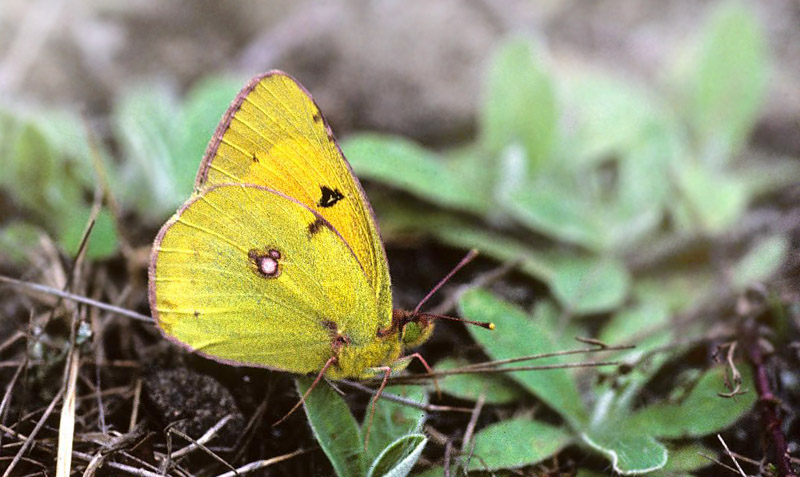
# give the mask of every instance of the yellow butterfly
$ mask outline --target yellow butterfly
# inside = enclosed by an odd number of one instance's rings
[[[328,125],[308,92],[290,76],[276,70],[251,79],[233,101],[211,140],[198,172],[194,194],[163,227],[154,242],[149,273],[149,296],[152,312],[166,336],[205,356],[231,364],[259,366],[302,374],[317,372],[319,377],[365,379],[405,367],[410,357],[401,358],[404,349],[425,342],[433,331],[433,314],[392,310],[391,284],[386,256],[369,202],[337,144]]]

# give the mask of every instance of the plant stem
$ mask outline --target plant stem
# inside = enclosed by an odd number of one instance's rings
[[[771,390],[763,353],[759,343],[759,336],[756,328],[757,326],[753,319],[749,319],[745,325],[746,349],[749,361],[755,368],[755,382],[762,410],[762,417],[775,449],[775,462],[779,475],[783,477],[798,477],[792,469],[785,436],[782,431],[782,419],[776,410],[778,399]]]

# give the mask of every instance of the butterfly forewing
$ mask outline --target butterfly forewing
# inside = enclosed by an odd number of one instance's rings
[[[196,186],[199,192],[220,183],[246,183],[264,186],[289,196],[322,216],[335,227],[353,251],[373,291],[381,315],[388,316],[391,312],[390,282],[385,255],[371,209],[362,189],[336,143],[328,125],[310,96],[295,80],[281,72],[271,72],[250,81],[236,98],[221,122],[209,146],[197,177]]]

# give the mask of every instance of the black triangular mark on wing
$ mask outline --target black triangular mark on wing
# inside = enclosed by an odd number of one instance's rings
[[[344,195],[337,189],[332,189],[326,186],[320,186],[321,193],[321,197],[317,205],[321,207],[327,208],[332,206],[341,200],[344,199]]]

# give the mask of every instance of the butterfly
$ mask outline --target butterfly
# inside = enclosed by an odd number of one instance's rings
[[[308,92],[294,79],[281,71],[271,71],[251,79],[238,94],[223,117],[210,142],[198,172],[193,195],[161,229],[154,242],[149,270],[149,297],[151,310],[165,336],[197,353],[230,364],[263,367],[300,374],[317,373],[319,377],[367,379],[404,368],[414,355],[402,357],[404,350],[422,343],[431,335],[437,315],[392,309],[391,283],[386,255],[371,206],[337,143],[328,124]]]

